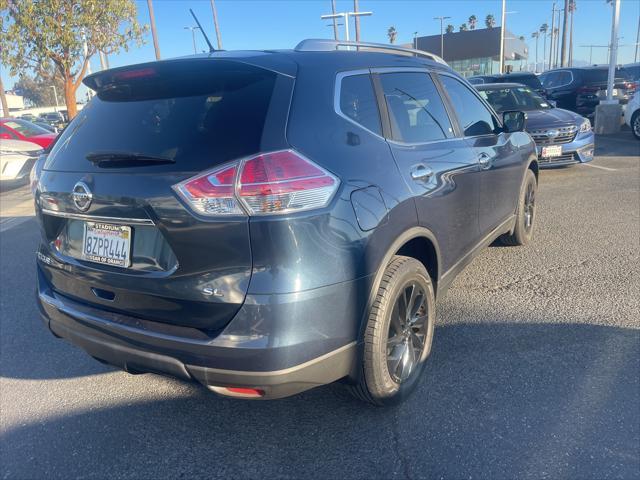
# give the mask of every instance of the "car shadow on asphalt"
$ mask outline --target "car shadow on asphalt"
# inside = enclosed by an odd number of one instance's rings
[[[181,390],[183,396],[122,404],[103,409],[81,410],[8,428],[1,433],[3,477],[142,477],[151,478],[184,477],[395,478],[633,478],[640,472],[640,429],[638,419],[640,408],[640,334],[639,330],[583,324],[502,323],[494,319],[492,323],[442,325],[437,328],[434,348],[418,391],[403,404],[392,408],[372,408],[350,397],[339,384],[318,388],[287,399],[268,402],[239,401],[217,397],[197,385]],[[79,368],[65,362],[54,367],[65,371]],[[34,352],[27,351],[23,363],[33,365]],[[105,378],[105,390],[112,379]],[[92,365],[88,358],[81,364]]]

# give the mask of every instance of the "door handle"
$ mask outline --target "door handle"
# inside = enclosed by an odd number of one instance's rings
[[[479,163],[482,168],[489,168],[491,165],[491,159],[490,155],[485,152],[481,152],[478,156],[478,161]]]
[[[433,176],[434,172],[431,168],[423,164],[419,164],[412,169],[411,174],[411,178],[416,181],[423,181],[428,179]]]

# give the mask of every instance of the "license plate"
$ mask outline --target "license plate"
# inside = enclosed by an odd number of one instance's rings
[[[83,251],[82,258],[89,261],[109,265],[121,267],[128,267],[130,264],[130,253],[131,227],[127,226],[108,224],[97,222],[85,222],[83,242]]]
[[[547,146],[542,148],[541,157],[546,158],[557,157],[562,155],[562,146],[560,145],[555,145],[553,146]]]

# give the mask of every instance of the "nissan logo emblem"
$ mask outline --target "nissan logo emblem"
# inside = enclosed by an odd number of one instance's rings
[[[72,194],[72,198],[75,205],[77,209],[83,212],[88,210],[91,204],[93,196],[88,186],[83,182],[77,182],[73,188]]]

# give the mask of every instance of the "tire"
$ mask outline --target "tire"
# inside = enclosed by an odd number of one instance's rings
[[[527,169],[523,186],[519,200],[516,215],[516,221],[513,233],[502,235],[499,239],[502,244],[508,246],[524,246],[531,242],[533,236],[536,217],[537,219],[535,198],[537,191],[537,181],[533,171]]]
[[[640,140],[640,109],[637,109],[632,116],[630,124],[631,125],[631,129],[633,134],[637,140]]]
[[[361,373],[359,383],[352,387],[352,392],[360,399],[377,406],[396,404],[405,399],[415,388],[419,382],[425,361],[431,350],[435,319],[435,296],[431,279],[423,264],[412,257],[395,256],[386,268],[369,315],[364,335],[364,348]],[[402,308],[408,304],[410,308]]]

